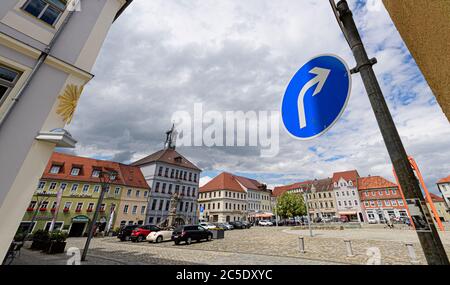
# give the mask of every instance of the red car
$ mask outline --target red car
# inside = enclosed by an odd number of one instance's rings
[[[148,234],[155,231],[161,231],[159,230],[161,229],[154,225],[146,225],[142,226],[139,226],[135,229],[132,231],[130,239],[134,242],[141,242],[145,240]]]

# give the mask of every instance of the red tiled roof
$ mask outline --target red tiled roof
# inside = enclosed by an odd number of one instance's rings
[[[431,198],[433,202],[445,202],[445,201],[442,197],[437,195],[433,193],[430,193]]]
[[[334,173],[332,179],[332,183],[337,182],[342,178],[347,181],[351,181],[350,180],[354,183],[356,183],[356,181],[359,176],[357,170],[349,170],[351,171],[336,172]]]
[[[173,149],[164,149],[154,153],[135,162],[130,165],[135,166],[141,166],[155,162],[160,161],[158,162],[163,162],[178,166],[187,168],[201,171],[202,170],[192,163],[182,155]]]
[[[273,196],[277,196],[276,197],[280,196],[286,192],[290,190],[300,189],[301,188],[305,188],[309,189],[312,182],[312,181],[309,180],[307,181],[295,183],[288,185],[275,187],[273,191]]]
[[[244,188],[240,185],[232,174],[225,172],[223,172],[211,180],[206,184],[200,188],[199,192],[207,192],[221,190],[226,190],[238,192],[245,192]]]
[[[450,183],[450,175],[448,176],[443,178],[438,181],[438,183]]]
[[[106,171],[114,171],[118,173],[115,181],[112,184],[122,185],[132,187],[143,188],[150,189],[139,167],[131,166],[115,162],[82,157],[62,153],[54,152],[49,160],[42,176],[42,179],[50,179],[74,181],[80,181],[98,183],[100,182],[99,178],[92,177],[92,173],[94,169]],[[82,167],[79,176],[72,176],[71,171],[74,166]],[[50,171],[53,165],[60,165],[61,167],[59,174],[51,174]]]
[[[357,182],[358,190],[378,189],[383,188],[397,187],[397,185],[390,181],[382,177],[378,176],[370,176],[368,177],[360,177]]]
[[[235,179],[245,187],[252,190],[260,190],[260,186],[261,187],[264,185],[262,184],[256,180],[255,179],[247,178],[246,177],[233,175]]]

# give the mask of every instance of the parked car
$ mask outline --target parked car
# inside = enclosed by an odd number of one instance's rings
[[[146,225],[142,226],[139,226],[132,231],[131,236],[131,240],[134,242],[140,242],[144,241],[149,234],[154,231],[161,231],[159,230],[161,229],[154,225]]]
[[[216,227],[221,228],[225,230],[232,230],[233,228],[233,226],[227,223],[216,223],[216,225],[215,223]]]
[[[133,230],[137,228],[139,226],[137,225],[128,225],[121,227],[121,228],[117,236],[121,241],[126,241],[130,240],[131,235]]]
[[[175,242],[176,245],[179,245],[183,240],[187,245],[191,244],[194,240],[198,242],[205,239],[205,240],[210,241],[212,240],[213,236],[212,232],[205,228],[201,226],[195,225],[183,225],[185,226],[180,226],[178,227],[173,231],[171,239]]]
[[[244,229],[246,228],[246,224],[245,226],[242,222],[238,221],[234,221],[229,223],[235,228],[233,229]]]
[[[149,232],[151,233],[147,235],[146,239],[148,242],[152,242],[159,243],[165,241],[170,241],[172,236],[173,230],[174,229],[164,229],[166,230],[160,229],[159,231],[155,231]]]
[[[316,223],[321,223],[323,221],[321,217],[315,217],[313,222]]]
[[[259,220],[259,225],[262,226],[273,226],[273,223],[267,220],[261,220],[260,222]]]
[[[209,223],[205,222],[202,222],[198,224],[204,228],[209,229],[213,229],[217,227],[216,225]]]
[[[252,224],[251,223],[246,221],[242,221],[242,223],[245,227],[246,228],[248,229],[252,227]]]

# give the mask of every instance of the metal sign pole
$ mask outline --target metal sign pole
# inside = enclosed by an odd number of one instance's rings
[[[450,265],[449,261],[435,226],[433,222],[429,219],[430,215],[429,211],[425,204],[423,196],[420,187],[412,169],[407,155],[393,120],[372,67],[376,63],[376,59],[369,59],[361,38],[346,0],[342,0],[336,5],[333,0],[329,0],[332,6],[339,24],[352,51],[356,61],[357,65],[352,71],[352,73],[360,73],[377,121],[386,146],[401,187],[404,193],[406,199],[414,208],[413,220],[418,221],[415,225],[418,236],[428,263],[431,265]]]

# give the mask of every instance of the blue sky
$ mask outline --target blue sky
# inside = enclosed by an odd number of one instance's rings
[[[127,162],[136,160],[162,148],[166,130],[170,128],[172,112],[179,110],[192,111],[194,103],[203,103],[206,109],[219,111],[278,110],[286,87],[295,72],[310,58],[322,53],[334,53],[345,59],[350,67],[354,67],[355,62],[338,26],[327,1],[303,0],[250,0],[246,1],[230,0],[181,0],[177,1],[154,0],[134,2],[112,27],[93,72],[97,76],[86,86],[72,124],[67,128],[79,142],[74,152],[80,155]],[[327,134],[311,141],[303,142],[292,139],[280,125],[280,154],[273,158],[261,158],[256,148],[231,148],[183,147],[178,150],[203,169],[203,183],[223,170],[251,177],[273,186],[308,179],[331,177],[334,171],[357,169],[361,175],[381,175],[393,181],[392,167],[372,110],[359,75],[353,75],[352,93],[344,115]],[[370,57],[376,57],[379,63],[374,68],[406,149],[416,159],[430,189],[436,191],[435,181],[450,174],[450,126],[429,88],[380,1],[350,1],[354,15]]]

